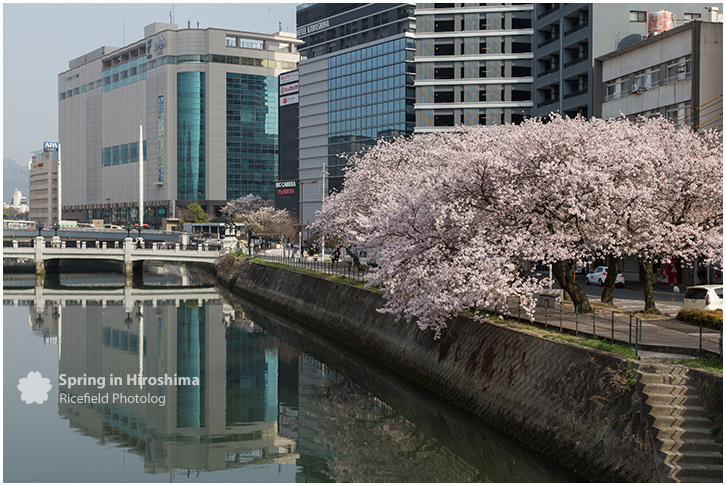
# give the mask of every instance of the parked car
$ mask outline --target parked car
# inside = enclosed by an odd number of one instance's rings
[[[684,309],[710,310],[723,310],[723,284],[716,285],[704,285],[687,287],[684,297]]]
[[[585,278],[586,280],[586,285],[593,284],[597,284],[603,286],[607,276],[607,266],[597,266],[592,272],[587,274]],[[625,278],[623,273],[619,273],[616,277],[615,286],[621,288],[625,286]]]

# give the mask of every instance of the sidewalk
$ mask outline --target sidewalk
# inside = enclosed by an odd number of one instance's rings
[[[687,324],[666,316],[659,318],[641,320],[634,315],[623,311],[614,311],[595,308],[593,313],[583,314],[576,314],[572,304],[567,302],[551,307],[538,306],[535,310],[535,323],[541,326],[571,331],[579,335],[596,336],[615,342],[629,345],[638,350],[683,355],[698,356],[700,349],[722,355],[722,332],[704,328],[700,331],[699,327]],[[518,300],[514,298],[509,300],[510,316],[526,321],[526,316],[518,307]]]

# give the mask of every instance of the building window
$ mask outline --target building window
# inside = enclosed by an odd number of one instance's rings
[[[647,12],[645,11],[630,11],[630,22],[646,22],[647,18]]]
[[[454,67],[437,67],[434,71],[434,79],[454,79]]]
[[[435,93],[434,100],[435,103],[454,103],[454,91],[440,91]]]
[[[437,56],[449,56],[454,55],[454,46],[453,42],[445,44],[436,44],[434,50],[434,54]]]
[[[678,59],[672,60],[667,63],[665,84],[676,82],[690,78],[691,74],[691,56],[689,55]]]
[[[434,25],[434,32],[454,32],[454,20],[453,19],[449,20],[435,20]]]
[[[660,66],[656,66],[648,69],[639,71],[636,73],[635,82],[639,89],[653,89],[660,86]]]
[[[434,126],[439,127],[447,127],[454,126],[454,114],[438,114],[434,116]]]

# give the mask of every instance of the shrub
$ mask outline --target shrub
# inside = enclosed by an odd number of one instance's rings
[[[723,318],[723,310],[712,310],[708,311],[700,310],[682,310],[677,314],[676,319],[685,322],[695,325],[699,325],[699,322],[702,318],[703,326],[713,329],[719,330],[722,328]]]

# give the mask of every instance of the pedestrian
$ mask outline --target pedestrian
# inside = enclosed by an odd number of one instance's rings
[[[340,252],[338,248],[336,248],[331,257],[331,260],[337,268],[337,263],[340,257]]]

